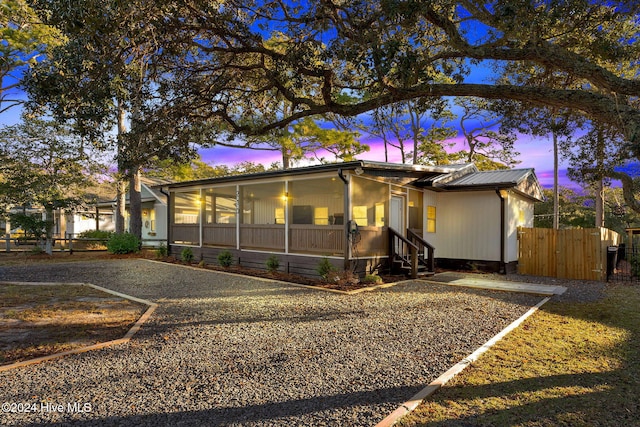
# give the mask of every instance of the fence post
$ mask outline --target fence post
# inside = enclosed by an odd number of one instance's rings
[[[72,254],[73,254],[73,236],[70,232],[68,236],[69,238],[69,253]]]
[[[5,234],[6,249],[5,249],[7,253],[10,252],[10,234],[8,233]]]

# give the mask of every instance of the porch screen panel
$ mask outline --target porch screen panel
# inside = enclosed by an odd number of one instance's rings
[[[290,181],[288,187],[289,219],[289,251],[296,253],[308,253],[328,255],[343,255],[346,238],[344,234],[344,183],[335,177]]]
[[[352,176],[351,184],[352,186],[352,218],[358,225],[360,234],[360,238],[357,247],[358,256],[383,256],[387,255],[387,233],[389,210],[389,201],[390,197],[388,184],[375,181],[359,177]]]
[[[201,201],[199,191],[192,191],[188,192],[175,192],[171,193],[171,202],[172,210],[171,215],[172,237],[172,243],[181,244],[199,244],[199,234],[200,212]]]
[[[241,222],[240,229],[240,248],[258,249],[284,251],[285,243],[285,232],[284,217],[286,202],[285,187],[284,182],[276,182],[272,183],[244,185],[240,187],[240,218]]]
[[[422,233],[423,225],[423,194],[421,191],[411,190],[409,192],[408,210],[409,216],[409,228],[414,231],[418,232],[420,234]]]
[[[387,184],[363,178],[352,177],[352,217],[358,224],[358,226],[366,226],[381,227],[388,226],[388,219],[389,187]]]
[[[205,206],[205,211],[203,231],[203,244],[211,246],[236,247],[236,230],[237,216],[236,187],[224,187],[208,189],[204,192]]]

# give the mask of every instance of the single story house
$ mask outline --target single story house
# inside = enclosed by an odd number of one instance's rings
[[[363,161],[348,162],[169,184],[166,188],[169,194],[168,246],[170,253],[179,256],[184,247],[192,248],[195,257],[215,264],[220,251],[230,251],[238,264],[264,269],[267,258],[275,254],[283,270],[304,275],[317,275],[317,266],[325,257],[339,269],[353,268],[360,273],[389,270],[406,271],[415,277],[421,268],[432,272],[435,266],[450,268],[472,268],[502,272],[515,269],[518,258],[517,226],[533,226],[533,204],[542,199],[542,191],[533,169],[516,169],[481,172],[472,164],[425,166]]]
[[[142,244],[146,246],[158,246],[167,242],[167,226],[168,222],[167,215],[167,196],[161,188],[168,183],[162,180],[146,177],[141,177],[141,200],[142,204],[141,208],[142,218]],[[110,215],[111,223],[99,229],[107,229],[111,231],[115,229],[114,216],[116,200],[112,200],[98,205],[101,213],[108,211]],[[125,229],[129,230],[129,191],[125,196]]]

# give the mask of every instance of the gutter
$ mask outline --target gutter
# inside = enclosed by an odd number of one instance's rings
[[[167,238],[166,246],[169,255],[171,251],[169,242],[171,242],[171,219],[172,215],[171,210],[171,202],[170,193],[166,192],[165,191],[163,187],[159,187],[159,191],[167,197]]]
[[[504,256],[505,248],[505,199],[502,195],[500,189],[496,187],[495,190],[496,193],[500,199],[500,269],[499,274],[506,274],[505,259],[505,254]]]

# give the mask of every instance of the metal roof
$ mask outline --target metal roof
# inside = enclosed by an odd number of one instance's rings
[[[446,183],[445,187],[477,186],[494,185],[500,186],[505,185],[517,185],[533,173],[533,169],[509,169],[507,170],[481,171],[468,174]]]
[[[236,175],[203,179],[199,180],[167,184],[167,187],[172,188],[188,187],[196,185],[203,185],[257,179],[269,177],[285,176],[289,176],[322,172],[344,170],[353,170],[359,168],[370,171],[386,172],[390,174],[396,173],[405,176],[416,176],[438,174],[442,174],[446,175],[469,168],[470,164],[434,165],[421,165],[401,164],[364,160],[353,161],[327,164],[313,165],[303,167]]]

